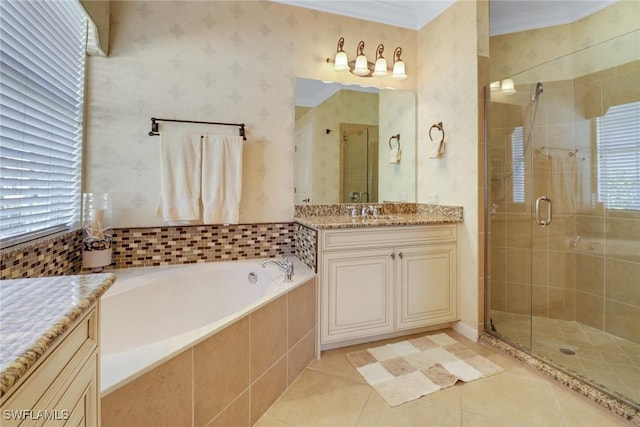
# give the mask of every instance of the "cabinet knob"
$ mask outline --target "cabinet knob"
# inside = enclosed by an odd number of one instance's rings
[[[393,253],[390,255],[393,260],[395,260],[396,255],[394,254],[396,253]]]
[[[398,254],[400,259],[403,259],[403,253],[402,252],[398,252],[400,253]]]

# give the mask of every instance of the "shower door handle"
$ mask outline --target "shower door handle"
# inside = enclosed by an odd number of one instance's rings
[[[535,210],[536,222],[539,226],[544,227],[548,226],[552,220],[552,203],[551,199],[546,196],[542,196],[536,199]],[[540,205],[542,201],[547,202],[547,216],[546,220],[540,220]]]

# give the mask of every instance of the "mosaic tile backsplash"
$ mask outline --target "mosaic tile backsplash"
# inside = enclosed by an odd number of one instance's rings
[[[71,275],[80,271],[82,262],[82,230],[77,230],[68,233],[56,235],[28,245],[21,245],[14,249],[10,248],[2,251],[0,255],[0,279],[33,278],[51,276]]]
[[[281,256],[294,254],[294,242],[293,223],[270,223],[265,224],[213,225],[115,229],[113,239],[113,268],[121,268],[220,261]]]
[[[295,223],[295,255],[314,271],[317,272],[317,231],[311,228]]]
[[[294,255],[294,223],[271,223],[262,224],[187,226],[140,228],[126,228],[114,229],[113,244],[113,262],[110,268],[121,268],[233,260],[290,255]],[[82,231],[79,230],[14,249],[2,250],[0,279],[30,278],[78,274],[87,271],[82,269]]]

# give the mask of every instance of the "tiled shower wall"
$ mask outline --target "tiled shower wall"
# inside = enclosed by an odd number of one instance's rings
[[[541,98],[532,145],[527,152],[527,163],[533,154],[533,191],[535,195],[549,194],[554,202],[553,230],[531,226],[531,194],[528,188],[524,203],[513,203],[511,181],[507,179],[512,170],[510,134],[515,127],[523,125],[523,116],[528,117],[529,112],[516,105],[492,103],[490,108],[489,161],[491,191],[490,240],[491,308],[511,312],[528,314],[532,308],[534,315],[566,320],[574,320],[635,342],[640,342],[640,330],[635,326],[640,316],[640,292],[636,285],[640,276],[640,213],[630,210],[608,210],[597,199],[597,158],[595,154],[595,118],[604,115],[608,107],[640,100],[640,92],[634,83],[640,79],[640,60],[571,80],[545,82],[544,94]],[[582,190],[571,199],[561,196],[562,173],[554,172],[553,162],[574,161]],[[540,153],[540,149],[546,145],[567,149]],[[531,170],[525,170],[525,181],[529,182]],[[567,157],[571,150],[577,150],[574,158]],[[529,131],[525,124],[524,135]]]
[[[219,225],[114,229],[113,254],[113,262],[110,268],[122,268],[219,261],[294,255],[294,223],[273,223],[266,224]],[[36,243],[2,251],[1,258],[1,279],[5,279],[67,275],[82,273],[82,260],[81,231],[77,230],[72,232],[46,239]]]

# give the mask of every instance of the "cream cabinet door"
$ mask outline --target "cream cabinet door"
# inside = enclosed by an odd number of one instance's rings
[[[325,343],[374,335],[393,331],[393,268],[392,249],[372,249],[353,252],[339,252],[325,253],[322,258],[322,284],[321,299],[322,343]]]
[[[416,247],[396,248],[398,270],[396,274],[396,329],[407,329],[432,325],[457,319],[456,264],[456,244],[438,245]]]

